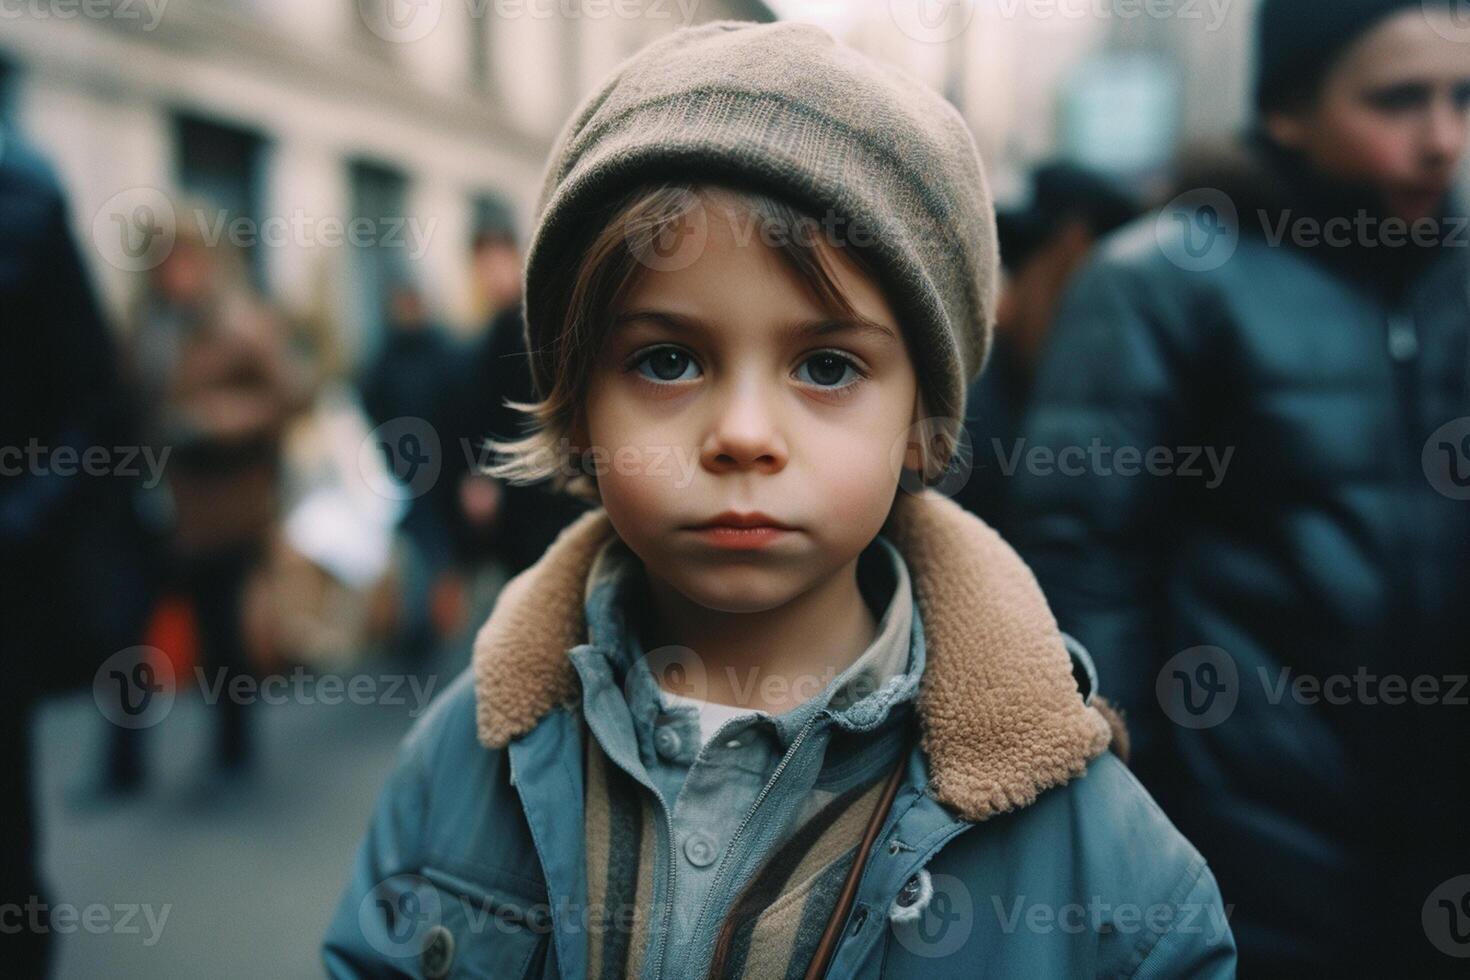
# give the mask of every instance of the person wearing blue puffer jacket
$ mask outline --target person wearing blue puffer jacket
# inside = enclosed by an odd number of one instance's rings
[[[1470,946],[1470,686],[1470,230],[1452,191],[1470,134],[1470,27],[1449,2],[1394,0],[1267,0],[1261,10],[1256,126],[1235,152],[1186,177],[1172,205],[1106,240],[1062,303],[1023,431],[1028,452],[1055,453],[1056,468],[1021,467],[1008,501],[1017,548],[1036,571],[1061,623],[1096,657],[1105,692],[1126,711],[1139,778],[1216,869],[1233,911],[1244,977],[1462,975]]]

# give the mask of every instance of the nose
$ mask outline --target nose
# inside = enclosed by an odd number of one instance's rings
[[[777,473],[787,464],[788,450],[782,424],[778,392],[758,378],[748,376],[731,380],[726,390],[710,400],[712,414],[701,453],[701,463],[708,471],[716,473],[752,469],[768,473]]]
[[[1428,121],[1424,146],[1425,154],[1438,166],[1447,166],[1452,169],[1460,159],[1470,138],[1470,118],[1463,109],[1458,108],[1452,99],[1442,99],[1435,102]]]

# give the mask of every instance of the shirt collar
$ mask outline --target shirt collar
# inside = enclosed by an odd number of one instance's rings
[[[769,720],[783,745],[788,745],[814,714],[825,711],[836,725],[856,732],[880,726],[893,706],[916,697],[925,659],[923,632],[906,562],[896,547],[881,534],[859,555],[858,581],[865,600],[879,617],[874,638],[861,655],[813,698]],[[622,685],[635,724],[653,725],[658,714],[694,710],[668,703],[644,655],[638,631],[638,613],[647,606],[646,578],[641,560],[614,534],[600,549],[592,563],[583,592],[589,645],[607,660],[613,678]]]

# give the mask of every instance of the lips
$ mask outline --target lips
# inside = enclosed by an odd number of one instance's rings
[[[727,528],[771,528],[785,530],[797,530],[794,526],[787,524],[761,512],[744,513],[733,511],[726,511],[700,523],[691,526],[696,529]]]

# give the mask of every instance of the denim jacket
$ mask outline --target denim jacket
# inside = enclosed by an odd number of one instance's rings
[[[868,978],[1234,977],[1236,949],[1214,875],[1108,747],[1115,733],[1082,649],[1066,644],[1029,570],[985,524],[944,497],[900,493],[883,534],[905,559],[923,629],[924,665],[917,698],[904,703],[915,716],[918,735],[905,750],[899,790],[860,879],[828,976]],[[443,693],[406,740],[379,800],[324,946],[327,969],[336,977],[585,977],[589,919],[583,822],[584,690],[570,651],[589,642],[584,602],[589,568],[613,532],[605,512],[593,510],[565,529],[537,564],[508,583],[477,639],[473,668]],[[654,978],[682,976],[674,956],[646,960]]]

